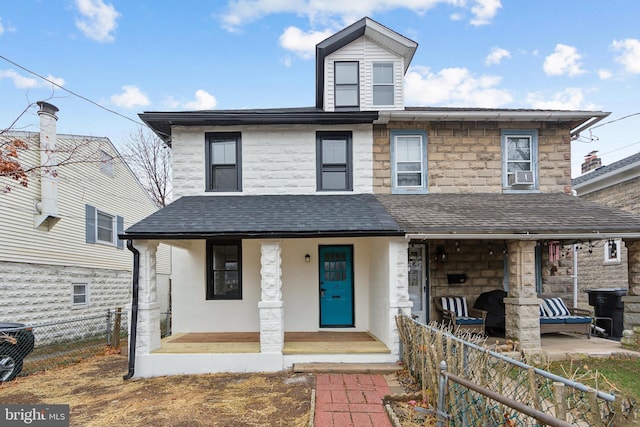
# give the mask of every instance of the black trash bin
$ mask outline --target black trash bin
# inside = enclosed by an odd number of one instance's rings
[[[596,319],[597,326],[604,328],[609,336],[613,338],[617,338],[622,337],[623,327],[623,312],[624,306],[621,297],[626,295],[627,290],[620,288],[600,288],[596,289],[584,290],[588,293],[589,305],[594,307],[595,316],[602,319]]]

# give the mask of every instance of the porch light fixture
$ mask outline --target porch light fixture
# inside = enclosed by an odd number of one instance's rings
[[[435,261],[440,263],[444,263],[447,261],[448,255],[444,247],[437,247]]]
[[[455,248],[456,252],[460,252],[461,248],[460,247],[460,243],[457,239],[455,242]]]
[[[493,255],[494,253],[491,243],[488,243],[488,251],[489,255]]]
[[[310,254],[306,254],[304,258],[304,259],[306,263],[310,263],[311,258]]]

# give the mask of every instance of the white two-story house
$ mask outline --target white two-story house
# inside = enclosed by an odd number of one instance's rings
[[[12,131],[1,133],[0,140],[2,144],[18,140],[23,143],[16,159],[27,173],[28,181],[26,187],[6,175],[0,178],[3,191],[0,195],[0,227],[3,231],[0,242],[0,320],[7,322],[19,322],[33,325],[94,316],[106,316],[107,311],[125,307],[131,298],[131,255],[118,235],[126,228],[155,212],[157,208],[109,139],[102,137],[61,134],[57,132],[58,108],[46,102],[40,102],[38,112],[40,128],[38,132]],[[170,268],[168,246],[159,251],[157,280],[162,311],[167,311]]]
[[[540,253],[550,240],[596,238],[599,233],[617,233],[640,238],[640,218],[584,202],[570,195],[570,141],[572,136],[609,114],[595,111],[500,110],[452,108],[413,108],[404,106],[404,77],[418,44],[366,17],[316,45],[316,106],[307,108],[157,112],[146,112],[139,115],[172,148],[175,202],[126,229],[121,236],[132,241],[139,267],[132,309],[137,317],[130,339],[130,377],[224,371],[277,371],[301,362],[396,362],[400,351],[394,317],[401,312],[426,321],[435,319],[432,298],[441,295],[464,295],[473,299],[486,289],[508,289],[506,331],[532,349],[540,346],[538,282]],[[173,297],[173,336],[160,341],[154,272],[156,247],[161,242],[172,246]]]

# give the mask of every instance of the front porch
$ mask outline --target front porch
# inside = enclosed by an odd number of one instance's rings
[[[390,349],[382,342],[367,332],[338,332],[322,331],[320,332],[284,332],[284,340],[283,355],[302,355],[321,354],[325,355],[338,354],[391,354]],[[152,354],[172,353],[211,353],[215,354],[234,353],[260,353],[260,334],[256,332],[217,332],[213,333],[193,332],[176,334],[162,339],[160,347],[152,352]]]

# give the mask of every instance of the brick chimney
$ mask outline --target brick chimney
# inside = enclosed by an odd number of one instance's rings
[[[58,182],[56,166],[57,126],[57,117],[55,114],[59,109],[53,105],[43,101],[36,102],[40,108],[38,112],[40,120],[40,173],[41,185],[40,200],[36,202],[36,208],[37,212],[34,220],[34,224],[36,228],[40,227],[45,221],[50,229],[60,219],[58,215]]]
[[[582,162],[581,170],[583,174],[592,170],[594,170],[602,166],[602,161],[597,155],[597,151],[592,151],[586,155],[583,164]]]

